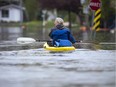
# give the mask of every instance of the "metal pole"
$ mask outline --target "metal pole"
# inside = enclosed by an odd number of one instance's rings
[[[93,10],[92,15],[92,19],[91,26],[92,26],[90,30],[91,33],[90,34],[91,39],[89,40],[91,40],[95,39],[93,38],[94,32],[92,29],[93,25],[94,14],[95,12]]]

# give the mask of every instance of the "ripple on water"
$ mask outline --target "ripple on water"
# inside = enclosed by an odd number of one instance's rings
[[[0,52],[0,55],[3,56],[50,56],[48,55],[52,56],[50,55],[54,56],[58,56],[56,55],[63,56],[63,54],[67,54],[65,53],[56,53],[47,51],[42,48],[40,49],[35,49],[27,50],[13,51],[4,51]]]
[[[75,51],[71,53],[51,53],[47,51],[46,51],[42,48],[40,49],[21,50],[19,51],[4,51],[0,52],[0,84],[2,84],[2,86],[1,87],[5,86],[6,87],[17,87],[17,84],[30,87],[40,86],[43,87],[78,87],[76,86],[85,87],[114,87],[115,81],[115,60],[114,62],[115,51],[101,50],[96,50],[82,49],[78,49]],[[15,84],[9,84],[11,83],[17,83]]]

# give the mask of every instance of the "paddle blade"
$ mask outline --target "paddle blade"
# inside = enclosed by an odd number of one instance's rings
[[[20,44],[30,44],[36,42],[36,40],[32,38],[24,37],[20,37],[18,38],[17,39],[17,43]]]

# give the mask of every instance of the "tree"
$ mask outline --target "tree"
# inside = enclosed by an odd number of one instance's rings
[[[103,22],[102,27],[108,28],[114,23],[115,19],[115,0],[102,0],[102,20]]]
[[[65,10],[69,12],[69,21],[71,16],[70,17],[70,13],[73,12],[79,16],[80,16],[80,20],[82,24],[81,16],[82,18],[82,6],[80,2],[80,0],[38,0],[38,4],[39,3],[41,8],[44,9],[54,9],[61,10]]]
[[[38,5],[37,0],[23,0],[24,6],[26,7],[27,15],[29,20],[35,20],[36,19],[36,15],[38,11]]]
[[[0,0],[0,7],[3,6],[11,4],[19,5],[20,3],[20,1],[18,0]]]
[[[45,8],[51,9],[55,8],[59,10],[67,10],[67,11],[71,10],[71,12],[73,12],[77,14],[81,11],[82,5],[80,4],[80,0],[38,0],[38,1],[40,5],[40,7],[44,9]]]

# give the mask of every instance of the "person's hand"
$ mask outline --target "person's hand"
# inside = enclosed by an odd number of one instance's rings
[[[50,39],[50,41],[53,41],[53,39]]]
[[[76,43],[82,43],[84,41],[80,40],[77,40]]]

